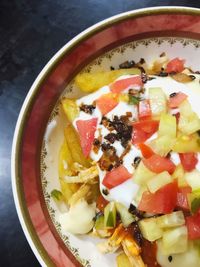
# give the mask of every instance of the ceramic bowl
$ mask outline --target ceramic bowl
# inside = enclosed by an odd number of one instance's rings
[[[141,57],[150,62],[165,51],[170,58],[179,57],[186,59],[186,65],[198,70],[200,54],[200,10],[191,8],[177,7],[162,7],[142,9],[123,13],[105,20],[91,27],[80,34],[64,46],[47,64],[36,79],[25,100],[18,119],[14,136],[12,155],[12,180],[14,199],[21,224],[28,241],[32,249],[42,266],[72,267],[76,266],[107,267],[115,266],[115,255],[101,255],[95,245],[96,239],[86,236],[76,236],[63,232],[58,220],[60,212],[50,197],[50,193],[53,188],[59,188],[57,169],[58,151],[63,137],[61,112],[59,106],[59,101],[62,96],[78,97],[80,93],[74,84],[74,77],[80,72],[94,72],[100,70],[109,70],[111,66],[116,67],[121,63],[127,60],[138,61]]]

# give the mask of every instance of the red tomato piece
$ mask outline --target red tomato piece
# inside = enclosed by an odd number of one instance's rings
[[[197,155],[198,154],[190,152],[192,153],[179,153],[180,160],[182,165],[183,165],[184,170],[189,172],[193,170],[198,162],[198,160]]]
[[[142,80],[140,76],[134,76],[129,78],[118,80],[111,84],[110,87],[111,92],[115,93],[119,93],[123,91],[129,87],[131,86],[136,87],[141,87],[143,84]]]
[[[97,120],[99,119],[95,118],[92,118],[94,119],[86,120],[80,120],[76,121],[76,124],[77,128],[80,138],[81,147],[84,155],[86,156],[84,157],[88,157],[90,153],[94,139],[94,135],[96,130]]]
[[[128,170],[122,165],[120,165],[120,166],[114,169],[109,172],[107,172],[103,180],[102,184],[108,188],[109,189],[110,189],[117,186],[118,185],[124,182],[133,176],[132,175],[132,174],[128,172]]]
[[[188,211],[189,209],[189,207],[187,195],[192,192],[192,188],[189,186],[184,186],[186,187],[182,187],[178,188],[177,196],[177,200],[176,207],[180,209],[182,209]]]
[[[143,157],[146,158],[150,158],[153,154],[154,156],[154,153],[150,147],[143,143],[142,143],[138,144],[138,145],[141,151]]]
[[[176,205],[177,191],[178,189],[177,182],[175,181],[164,186],[158,190],[154,193],[150,193],[149,191],[144,192],[140,201],[138,208],[139,210],[144,211],[149,213],[160,214],[164,214],[171,213],[174,209]]]
[[[100,110],[102,114],[103,115],[107,114],[109,112],[118,105],[118,101],[110,94],[105,94],[104,96],[103,94],[100,98],[96,100],[96,104]]]
[[[188,231],[188,239],[193,240],[200,239],[200,212],[198,211],[195,215],[187,217],[186,218],[186,224]]]
[[[97,208],[101,211],[103,212],[105,207],[109,202],[101,195],[99,195],[99,197],[97,199]]]
[[[176,167],[174,163],[168,158],[159,156],[159,155],[154,154],[154,155],[147,159],[143,159],[143,162],[147,168],[153,172],[158,173],[160,173],[164,171],[168,171],[171,175],[174,172]]]
[[[138,107],[139,119],[141,120],[145,119],[149,119],[150,118],[152,114],[150,105],[150,101],[147,99],[145,100],[140,101]]]
[[[174,96],[169,98],[169,107],[172,108],[177,108],[188,96],[185,94],[180,92],[178,93]]]
[[[144,121],[134,122],[133,125],[132,142],[135,144],[142,143],[144,142],[154,134],[158,129],[159,123],[158,121],[151,120],[148,120]]]
[[[184,69],[184,64],[185,60],[182,60],[178,58],[175,58],[170,61],[168,63],[166,67],[166,72],[169,73],[174,73],[172,72],[178,73],[183,71]]]

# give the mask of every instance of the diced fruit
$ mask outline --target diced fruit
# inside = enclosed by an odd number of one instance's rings
[[[188,231],[188,237],[191,241],[192,240],[200,239],[200,212],[198,212],[192,216],[186,217],[186,224]]]
[[[174,152],[181,153],[198,152],[200,152],[200,144],[199,140],[200,140],[197,134],[193,134],[191,135],[180,135],[178,136],[174,145],[172,149]]]
[[[101,211],[103,212],[105,207],[108,203],[108,201],[100,194],[97,200],[97,208]]]
[[[150,213],[161,214],[165,214],[169,213],[173,211],[176,205],[177,192],[178,188],[177,186],[177,182],[176,181],[168,184],[154,193],[151,193],[147,191],[143,193],[142,198],[140,201],[138,208],[139,210],[144,211]]]
[[[179,188],[180,187],[183,187],[188,185],[184,177],[184,170],[181,164],[177,165],[175,170],[173,174],[172,173],[172,178],[175,179],[177,179],[178,183]]]
[[[200,206],[200,188],[199,190],[195,190],[188,195],[188,200],[190,208],[193,214],[197,212],[199,210]]]
[[[176,118],[170,114],[161,114],[160,119],[159,127],[158,131],[158,135],[159,137],[163,136],[167,136],[166,135],[172,138],[175,138],[176,136]]]
[[[144,121],[134,122],[133,125],[132,142],[135,144],[143,143],[144,142],[149,138],[158,130],[158,126],[159,122],[154,120],[148,120]]]
[[[118,105],[118,101],[116,97],[112,94],[106,94],[104,95],[103,95],[99,98],[96,100],[96,104],[97,106],[100,110],[102,114],[103,115],[107,114],[109,112]]]
[[[58,165],[58,169],[59,177],[63,177],[65,176],[72,165],[73,163],[73,159],[70,151],[66,141],[64,139],[64,141],[61,147],[59,152]]]
[[[108,188],[109,189],[110,189],[124,182],[130,178],[132,177],[132,173],[131,175],[126,168],[122,165],[118,167],[114,169],[113,169],[109,172],[107,172],[103,180],[102,184]]]
[[[138,107],[138,115],[140,120],[147,119],[149,119],[151,116],[151,112],[150,101],[147,99],[140,101]]]
[[[175,58],[168,62],[167,66],[166,67],[166,72],[169,73],[178,73],[183,71],[184,69],[184,64],[185,60],[182,60],[176,57],[177,58]]]
[[[58,179],[60,180],[61,191],[63,195],[66,202],[67,203],[68,203],[73,194],[77,192],[80,186],[79,184],[72,183],[68,183],[62,178]]]
[[[89,167],[90,165],[89,161],[87,160],[83,154],[80,143],[80,140],[78,136],[76,131],[75,130],[72,125],[68,125],[65,129],[65,139],[70,151],[72,157],[74,162],[76,162],[80,164],[85,167]]]
[[[118,214],[119,213],[122,223],[124,227],[128,227],[131,223],[135,221],[136,219],[128,210],[124,205],[118,202],[115,203]]]
[[[124,253],[122,253],[118,255],[116,259],[117,263],[117,267],[132,267],[132,266],[129,260],[127,255]]]
[[[142,161],[141,161],[135,171],[134,176],[133,178],[135,183],[142,185],[146,184],[147,181],[151,179],[151,178],[155,176],[155,173],[151,171],[146,167]]]
[[[140,76],[135,76],[127,78],[119,80],[118,80],[111,84],[110,87],[111,92],[115,93],[119,93],[123,91],[131,86],[132,87],[141,87],[143,84],[142,80]]]
[[[151,242],[156,240],[162,237],[163,233],[162,229],[160,228],[158,223],[157,222],[156,218],[147,218],[149,219],[144,219],[139,221],[139,226],[142,234],[144,238]]]
[[[195,153],[189,152],[191,153],[180,153],[179,155],[181,162],[181,163],[183,166],[184,170],[189,172],[193,170],[198,162],[197,155]]]
[[[186,94],[179,92],[180,93],[176,93],[175,95],[170,97],[169,100],[169,107],[172,108],[177,108],[188,96]]]
[[[181,253],[185,252],[187,249],[188,241],[187,234],[188,236],[187,227],[185,226],[181,226],[179,227],[165,231],[164,231],[162,239],[162,244],[163,254],[168,255],[174,254]]]
[[[134,200],[138,205],[140,201],[141,201],[143,193],[147,191],[147,187],[143,185],[144,186],[140,186],[138,191],[137,192],[136,197],[135,195]]]
[[[183,210],[187,211],[189,210],[188,197],[189,193],[193,192],[192,191],[192,188],[189,186],[186,186],[178,188],[177,198],[177,202],[176,207]]]
[[[154,153],[150,147],[143,143],[142,143],[138,144],[138,145],[141,151],[142,155],[144,158],[148,158],[152,156]]]
[[[103,214],[99,216],[98,217],[95,222],[95,225],[94,226],[96,230],[103,230],[105,228],[104,223],[104,215]]]
[[[171,137],[167,135],[156,138],[149,143],[149,146],[152,148],[153,152],[163,157],[164,157],[171,151],[174,146],[175,142],[176,144],[176,139]]]
[[[182,102],[179,107],[180,113],[180,117],[178,125],[179,130],[183,133],[187,135],[191,134],[199,130],[200,128],[200,120],[197,115],[197,114],[193,112],[190,103],[186,100]]]
[[[96,130],[97,120],[99,119],[95,118],[93,118],[89,120],[77,120],[76,122],[77,128],[80,138],[81,145],[83,153],[86,156],[84,157],[89,157],[89,156],[92,146],[94,139],[94,135]]]
[[[68,120],[71,122],[78,116],[79,112],[79,110],[75,100],[73,99],[64,98],[61,102],[63,110],[64,110],[65,114],[66,115]]]
[[[143,159],[143,162],[146,167],[151,171],[156,173],[160,173],[164,171],[168,171],[171,175],[174,171],[176,166],[174,164],[170,159],[163,157],[160,156],[155,154],[156,155],[154,155],[147,159]]]
[[[104,210],[104,226],[107,228],[114,228],[116,225],[116,210],[115,203],[113,202],[109,202],[111,203],[108,203]]]
[[[159,174],[158,174],[152,178],[147,182],[147,186],[150,192],[153,193],[154,193],[161,188],[167,184],[171,183],[172,182],[172,178],[171,177],[167,171],[165,171],[163,172]]]
[[[185,224],[185,220],[184,215],[182,211],[177,211],[169,214],[163,215],[156,218],[158,226],[162,228],[170,228],[180,226]]]
[[[109,71],[100,72],[92,73],[84,73],[77,75],[75,79],[75,83],[83,92],[90,93],[95,91],[102,87],[111,83],[116,79],[122,75],[134,74],[134,75],[138,74],[138,75],[142,72],[137,68],[132,68],[128,69],[124,69]]]
[[[189,185],[193,188],[191,189],[194,190],[200,189],[200,173],[199,171],[195,169],[196,170],[194,170],[190,172],[186,172],[184,176],[184,177],[188,184]]]
[[[150,104],[153,117],[154,116],[160,116],[161,113],[166,113],[167,108],[167,104],[166,97],[162,89],[158,87],[154,87],[156,88],[149,88],[149,94]]]

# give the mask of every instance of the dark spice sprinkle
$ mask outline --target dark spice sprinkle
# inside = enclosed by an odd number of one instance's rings
[[[104,189],[103,188],[102,193],[107,196],[109,193],[108,189]]]
[[[170,94],[170,98],[174,97],[178,94],[175,92]]]
[[[161,71],[158,75],[158,76],[163,77],[167,77],[168,75],[168,73],[163,71]]]
[[[108,171],[111,171],[113,168],[114,167],[113,164],[110,164],[108,168]]]
[[[141,160],[141,157],[135,157],[134,160],[134,164],[135,168],[138,166]]]
[[[110,66],[110,70],[114,70],[116,69],[112,66]]]
[[[114,147],[109,144],[104,143],[101,145],[102,151],[106,151],[110,149],[114,149]]]
[[[145,62],[144,58],[141,58],[139,62],[140,64],[144,64]]]
[[[148,75],[147,77],[146,73],[142,73],[141,76],[142,82],[145,83],[148,81]]]
[[[96,137],[93,142],[93,145],[97,146],[100,145],[100,142]]]
[[[89,105],[81,104],[80,109],[82,111],[89,114],[92,114],[94,109],[97,108],[93,105]]]
[[[195,80],[197,78],[193,75],[189,75],[189,77],[193,80]]]
[[[171,262],[172,262],[173,259],[171,255],[168,257],[168,261]]]
[[[108,140],[112,145],[118,138],[118,135],[114,133],[110,133],[104,137],[107,141]]]
[[[133,226],[133,234],[134,238],[139,246],[141,246],[143,241],[143,237],[141,233],[140,229],[137,223],[134,223]]]
[[[135,62],[132,60],[130,61],[126,61],[120,64],[119,67],[121,69],[126,69],[131,68],[135,66]]]
[[[160,55],[160,57],[162,57],[166,56],[166,53],[164,52],[163,51]]]

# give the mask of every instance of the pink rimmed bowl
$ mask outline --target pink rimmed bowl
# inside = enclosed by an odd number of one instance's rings
[[[149,62],[165,51],[169,57],[179,56],[186,59],[186,64],[198,70],[200,54],[200,9],[177,7],[158,7],[126,12],[110,18],[94,25],[77,36],[63,47],[47,64],[36,79],[25,100],[18,119],[14,136],[12,152],[12,180],[13,192],[17,211],[23,230],[32,249],[42,266],[65,266],[70,267],[74,266],[101,267],[115,266],[114,256],[102,256],[96,249],[94,239],[87,237],[77,237],[63,232],[58,220],[59,211],[49,196],[53,187],[58,187],[57,166],[57,157],[58,149],[62,139],[60,117],[59,100],[62,95],[76,96],[80,94],[74,84],[74,76],[80,72],[93,72],[99,70],[107,70],[112,66],[116,67],[122,62],[128,59],[139,60],[142,56]],[[56,126],[49,136],[49,127],[52,126],[52,121],[56,121]]]

